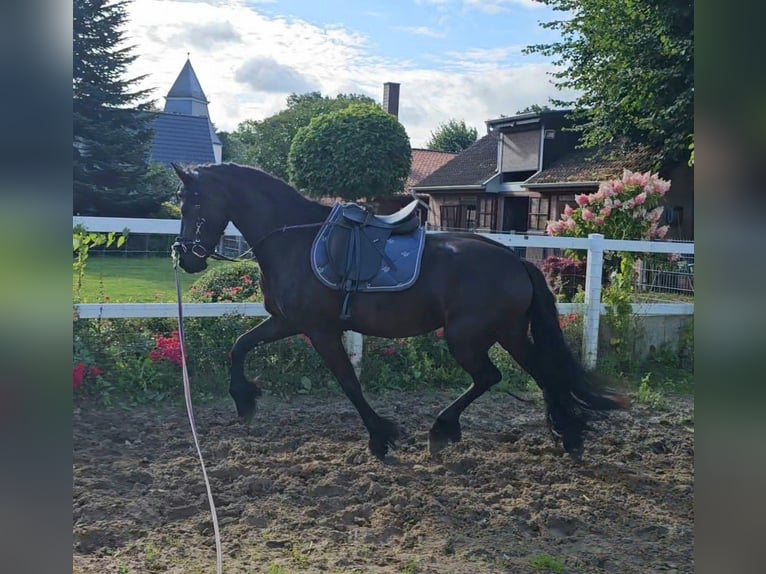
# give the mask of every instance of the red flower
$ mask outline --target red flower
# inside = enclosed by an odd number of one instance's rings
[[[157,335],[155,341],[155,349],[149,353],[150,359],[155,362],[166,360],[171,362],[180,367],[182,366],[182,360],[181,346],[178,331],[173,331],[170,337],[165,337],[161,335]]]
[[[245,284],[249,285],[253,282],[251,277],[247,274],[243,276],[242,275],[242,280]]]
[[[88,372],[89,376],[93,377],[97,377],[101,375],[103,373],[102,372],[99,368],[95,366],[91,366]]]
[[[559,317],[559,324],[561,329],[565,328],[576,321],[578,317],[576,314],[568,314],[570,315]]]
[[[80,387],[85,377],[86,370],[86,366],[83,362],[79,362],[73,369],[73,389],[76,389]]]
[[[382,350],[383,354],[388,356],[392,355],[396,352],[396,348],[394,347],[389,347]]]
[[[444,336],[444,329],[443,327],[436,330],[435,334],[437,338],[442,339]]]

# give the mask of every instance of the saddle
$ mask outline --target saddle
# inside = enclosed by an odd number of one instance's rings
[[[312,246],[311,257],[312,269],[321,282],[329,287],[346,293],[340,319],[350,319],[349,305],[351,293],[358,292],[391,291],[403,290],[413,285],[419,275],[420,261],[425,242],[425,231],[421,226],[417,210],[419,200],[414,200],[395,214],[384,216],[377,216],[368,209],[356,204],[339,204],[334,207]]]

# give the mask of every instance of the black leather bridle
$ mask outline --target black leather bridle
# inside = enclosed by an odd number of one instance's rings
[[[194,239],[186,239],[181,236],[177,236],[172,248],[175,253],[179,255],[189,252],[200,258],[206,258],[214,254],[215,252],[210,252],[203,244],[201,240],[201,231],[206,221],[203,217],[198,217],[196,221],[196,227]]]
[[[199,215],[200,205],[196,203],[193,208],[197,214],[195,225],[195,234],[193,239],[186,239],[180,235],[176,237],[175,241],[171,248],[172,253],[174,257],[178,257],[182,254],[190,252],[195,256],[202,259],[210,258],[219,260],[234,261],[238,260],[229,258],[215,251],[215,245],[211,249],[205,246],[201,239],[201,235],[203,227],[206,223],[205,218]],[[183,232],[183,223],[182,225],[182,234]]]

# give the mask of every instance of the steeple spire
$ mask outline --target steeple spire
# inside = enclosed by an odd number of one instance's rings
[[[167,95],[164,111],[168,113],[175,113],[189,115],[209,117],[207,105],[209,103],[202,89],[199,81],[189,59],[189,53],[187,53],[187,60],[178,76]]]

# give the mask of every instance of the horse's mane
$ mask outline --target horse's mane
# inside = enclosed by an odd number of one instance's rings
[[[298,198],[313,203],[319,203],[302,194],[291,185],[282,179],[256,167],[242,165],[235,163],[223,163],[221,164],[209,164],[198,168],[200,175],[206,174],[213,178],[226,182],[234,181],[240,184],[251,185],[253,189],[261,189],[267,185],[286,199]]]

